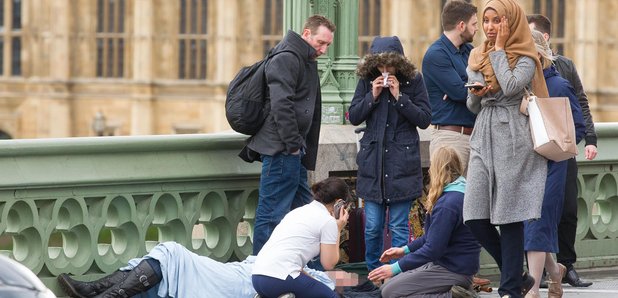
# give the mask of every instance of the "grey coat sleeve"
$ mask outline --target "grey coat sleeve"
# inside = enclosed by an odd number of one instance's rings
[[[581,107],[586,129],[585,144],[597,146],[597,137],[592,116],[590,110],[588,100],[579,76],[573,61],[563,56],[558,56],[554,63],[560,75],[569,81],[573,87]]]
[[[536,66],[534,61],[532,58],[525,56],[521,56],[513,69],[510,68],[506,54],[504,50],[496,51],[489,54],[491,63],[497,79],[503,93],[507,97],[511,97],[520,94],[525,87],[529,85],[533,78]]]

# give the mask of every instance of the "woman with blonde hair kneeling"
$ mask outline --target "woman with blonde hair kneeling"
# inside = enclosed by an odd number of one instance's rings
[[[425,224],[425,234],[405,246],[391,248],[385,251],[380,258],[380,262],[387,262],[393,259],[400,258],[396,263],[381,266],[369,273],[369,279],[375,282],[394,277],[382,287],[382,297],[405,297],[415,295],[423,295],[423,297],[451,297],[450,289],[454,286],[459,286],[465,289],[469,289],[472,283],[473,275],[479,270],[479,263],[480,245],[467,226],[463,225],[463,201],[466,181],[462,174],[462,165],[455,150],[449,147],[440,147],[433,154],[429,170],[430,182],[428,198],[428,212]]]

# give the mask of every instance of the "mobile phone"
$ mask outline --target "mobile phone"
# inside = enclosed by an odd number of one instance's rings
[[[482,89],[487,86],[483,85],[482,85],[471,83],[467,83],[464,86],[467,88],[477,89],[476,90]]]
[[[339,219],[340,213],[341,208],[346,208],[347,203],[343,200],[338,200],[335,204],[333,210],[335,219]]]

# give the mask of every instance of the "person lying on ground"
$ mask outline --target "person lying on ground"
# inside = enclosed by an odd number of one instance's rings
[[[210,297],[251,298],[256,294],[251,281],[251,275],[256,256],[248,256],[244,261],[223,263],[204,256],[197,255],[176,242],[166,242],[156,245],[145,257],[129,260],[128,266],[121,268],[117,271],[96,281],[86,282],[76,280],[65,274],[58,275],[58,282],[65,292],[71,297],[146,297],[150,298],[161,297],[204,297],[205,293]],[[335,285],[325,272],[317,271],[305,267],[304,271],[330,289],[334,289]]]

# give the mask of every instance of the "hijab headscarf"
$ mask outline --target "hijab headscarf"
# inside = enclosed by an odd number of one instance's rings
[[[490,0],[486,2],[483,12],[483,16],[488,9],[494,9],[499,17],[506,16],[509,23],[510,35],[506,41],[504,48],[511,69],[515,66],[520,56],[527,56],[533,59],[536,65],[535,73],[532,82],[532,87],[534,94],[540,97],[548,97],[548,93],[544,78],[543,71],[531,33],[524,10],[521,7],[515,0]],[[487,84],[492,86],[492,92],[497,92],[501,89],[488,55],[495,50],[495,44],[487,39],[478,47],[474,48],[471,52],[469,59],[469,66],[472,70],[481,72]]]

